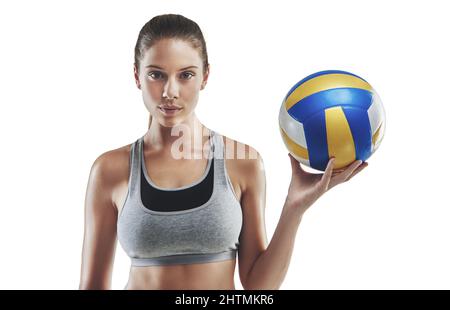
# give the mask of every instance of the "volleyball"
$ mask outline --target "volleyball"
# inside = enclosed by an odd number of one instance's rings
[[[324,171],[330,158],[335,157],[334,170],[342,170],[356,160],[366,161],[378,148],[384,136],[385,126],[385,112],[381,99],[369,83],[362,78],[352,73],[338,70],[327,70],[318,72],[310,75],[301,80],[292,87],[286,95],[282,103],[279,114],[279,127],[282,139],[289,152],[295,158],[300,162],[314,169]]]

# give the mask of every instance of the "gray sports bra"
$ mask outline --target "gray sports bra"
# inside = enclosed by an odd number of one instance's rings
[[[201,179],[188,186],[174,189],[166,189],[158,187],[151,181],[142,162],[144,158],[143,153],[143,136],[132,144],[130,154],[130,172],[127,197],[119,215],[117,226],[118,239],[122,247],[130,258],[132,266],[142,266],[203,263],[235,259],[239,244],[239,237],[242,226],[242,212],[240,204],[236,197],[225,167],[224,149],[222,136],[211,130],[210,143],[210,151],[207,168]],[[147,185],[165,194],[169,191],[173,193],[193,188],[204,180],[207,175],[213,176],[212,192],[206,202],[188,209],[177,208],[181,211],[157,211],[147,207],[143,203],[141,189],[141,177]]]

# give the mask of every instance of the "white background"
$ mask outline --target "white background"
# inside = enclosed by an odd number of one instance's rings
[[[447,180],[449,175],[447,127],[449,116],[448,86],[450,69],[448,35],[450,23],[444,1],[234,1],[83,1],[11,1],[0,3],[0,128],[1,142],[0,289],[78,289],[83,232],[84,200],[90,168],[94,160],[104,152],[133,142],[147,131],[148,113],[133,80],[132,70],[134,47],[140,28],[153,16],[164,13],[178,13],[196,21],[204,32],[212,68],[208,85],[201,93],[197,114],[202,122],[211,129],[257,148],[264,160],[267,180],[266,226],[269,240],[275,230],[290,180],[290,164],[277,124],[279,106],[287,91],[300,79],[316,71],[334,69],[350,71],[368,80],[383,99],[387,117],[385,137],[379,149],[369,160],[369,167],[349,182],[332,189],[307,211],[300,225],[291,264],[281,289],[450,289],[450,217]],[[130,261],[118,243],[114,268],[112,288],[123,289],[128,277]],[[241,288],[237,272],[236,287]]]

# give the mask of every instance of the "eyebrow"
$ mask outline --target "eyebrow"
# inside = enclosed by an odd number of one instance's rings
[[[147,68],[151,67],[159,69],[164,70],[163,68],[155,65],[149,65],[145,67]],[[199,68],[196,66],[190,66],[183,68],[178,71],[180,71],[185,70],[191,68]]]

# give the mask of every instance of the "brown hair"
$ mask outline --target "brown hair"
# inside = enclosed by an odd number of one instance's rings
[[[189,42],[193,48],[198,50],[203,62],[203,72],[206,73],[208,66],[208,59],[206,45],[202,32],[197,23],[181,15],[173,14],[163,14],[154,17],[145,24],[140,31],[135,47],[134,62],[138,73],[139,71],[140,61],[147,50],[153,46],[158,40],[170,38],[175,39],[180,39]],[[151,123],[152,117],[150,113],[149,124],[149,128]]]

